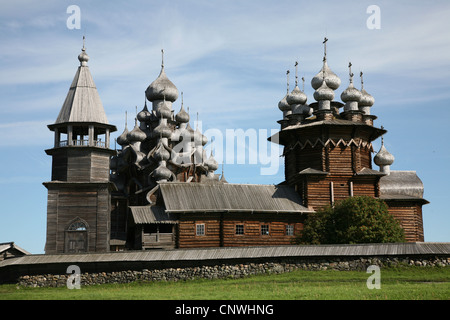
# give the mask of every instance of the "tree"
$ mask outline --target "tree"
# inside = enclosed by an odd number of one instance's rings
[[[341,244],[405,242],[404,232],[398,221],[388,212],[388,208],[385,202],[381,200],[366,196],[351,197],[321,209],[314,213],[310,214],[306,221],[301,235],[297,237],[296,242],[300,244]]]

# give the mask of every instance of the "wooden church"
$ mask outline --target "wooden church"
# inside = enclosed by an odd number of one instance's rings
[[[414,171],[390,171],[394,158],[383,145],[373,160],[380,170],[372,169],[372,142],[385,134],[386,130],[374,126],[375,117],[370,111],[375,99],[365,91],[361,72],[361,90],[355,88],[350,64],[350,83],[340,96],[343,103],[334,100],[335,93],[342,81],[327,65],[325,40],[325,51],[322,70],[311,80],[315,102],[308,104],[304,90],[299,89],[296,63],[295,88],[290,92],[288,82],[286,95],[277,106],[283,113],[280,132],[268,139],[284,146],[285,181],[275,185],[232,184],[227,182],[223,174],[215,174],[218,164],[212,154],[207,155],[204,148],[208,141],[200,131],[191,127],[189,114],[184,108],[182,99],[178,111],[174,112],[174,105],[179,97],[179,91],[166,75],[163,61],[160,74],[146,89],[143,109],[136,115],[134,127],[129,131],[126,124],[122,133],[117,139],[118,150],[111,149],[110,134],[118,129],[108,121],[87,63],[89,59],[84,44],[78,59],[80,64],[55,123],[47,127],[54,132],[54,147],[45,151],[52,157],[52,172],[51,181],[43,183],[48,190],[46,254],[205,247],[288,245],[301,230],[306,217],[321,207],[352,196],[366,195],[382,199],[388,204],[390,213],[399,220],[405,232],[407,241],[423,241],[422,205],[428,203],[423,197],[423,184]]]

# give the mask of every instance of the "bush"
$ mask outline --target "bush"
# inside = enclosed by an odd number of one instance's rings
[[[303,232],[295,241],[300,244],[340,244],[373,243],[405,242],[404,232],[398,221],[388,212],[388,208],[385,202],[381,200],[366,196],[357,196],[348,198],[337,203],[333,206],[327,206],[310,215],[305,222]]]

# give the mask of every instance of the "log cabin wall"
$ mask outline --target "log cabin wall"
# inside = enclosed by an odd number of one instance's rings
[[[297,191],[301,195],[305,205],[316,210],[321,207],[329,205],[337,201],[343,200],[351,196],[360,196],[365,195],[374,197],[378,197],[378,176],[368,176],[342,175],[332,174],[325,176],[313,176],[311,175],[300,180],[297,184]]]
[[[285,214],[255,213],[251,214],[247,213],[206,213],[202,214],[180,214],[179,219],[177,239],[177,248],[183,248],[206,247],[234,247],[249,246],[272,245],[287,245],[292,244],[292,240],[302,231],[305,216],[298,214]],[[197,225],[204,225],[204,234],[197,234]]]
[[[304,216],[296,214],[256,214],[237,214],[225,215],[223,231],[224,246],[229,247],[272,245],[290,245],[296,236],[300,233],[303,228]],[[288,224],[292,229],[293,235],[287,235],[287,228]],[[237,234],[237,228],[242,228],[239,226],[243,226],[243,234]]]
[[[84,182],[88,181],[97,182],[104,182],[109,181],[109,169],[110,151],[106,152],[97,148],[74,147],[74,148],[63,147],[46,151],[52,155],[52,181],[61,181]]]
[[[424,240],[423,224],[422,213],[422,206],[418,203],[406,201],[393,201],[385,200],[389,208],[389,212],[393,215],[395,219],[399,221],[405,233],[405,240],[408,242],[423,242]]]
[[[365,168],[372,169],[372,164],[371,147],[356,146],[352,144],[346,145],[343,143],[335,146],[329,144],[325,146],[318,144],[314,146],[308,145],[302,148],[298,146],[286,148],[285,157],[285,176],[288,183],[293,184],[299,172],[306,169],[313,169],[339,175],[352,175]]]
[[[70,225],[75,222],[82,221],[86,227],[85,251],[78,248],[80,252],[104,252],[109,251],[110,227],[110,195],[107,184],[87,184],[55,183],[57,184],[47,183],[48,193],[47,220],[47,230],[46,253],[50,254],[67,252],[67,240]]]
[[[177,247],[182,248],[207,247],[217,247],[221,246],[221,213],[200,213],[198,214],[180,214],[179,219],[177,239]],[[204,234],[197,234],[197,225],[204,225]]]

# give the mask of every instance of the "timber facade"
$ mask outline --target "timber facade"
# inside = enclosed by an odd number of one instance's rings
[[[219,166],[212,153],[208,156],[204,150],[209,138],[190,126],[190,115],[184,108],[182,99],[177,112],[173,109],[179,96],[178,90],[167,76],[162,62],[160,75],[145,89],[145,103],[134,119],[134,127],[128,131],[126,120],[123,132],[117,137],[115,150],[110,149],[110,134],[118,129],[109,123],[87,64],[89,58],[84,47],[78,58],[80,64],[56,122],[47,127],[55,133],[54,147],[45,151],[52,157],[52,180],[44,183],[48,191],[47,236],[46,253],[69,253],[211,247],[277,246],[290,244],[302,231],[305,219],[319,209],[349,197],[363,195],[382,199],[388,204],[390,213],[401,223],[409,242],[424,241],[423,230],[422,206],[428,202],[423,198],[423,184],[414,171],[390,171],[394,158],[385,148],[383,138],[387,131],[374,125],[375,116],[370,113],[375,99],[365,91],[361,72],[361,90],[356,89],[353,83],[353,75],[349,63],[349,86],[341,94],[342,102],[334,100],[335,91],[341,84],[340,78],[329,69],[325,53],[322,70],[311,80],[315,102],[308,104],[306,94],[298,88],[297,62],[295,88],[290,92],[288,78],[286,96],[277,104],[282,113],[279,132],[268,140],[284,146],[285,180],[276,185],[229,184],[223,174],[215,174]],[[381,137],[382,146],[373,159],[373,141]],[[373,169],[372,161],[380,168]]]

